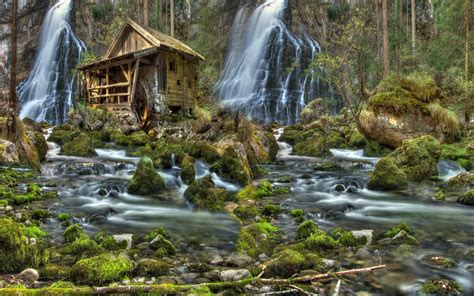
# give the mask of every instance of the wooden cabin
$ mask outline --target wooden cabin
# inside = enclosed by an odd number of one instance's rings
[[[132,20],[128,19],[113,42],[102,60],[80,67],[81,75],[79,86],[89,105],[94,107],[105,108],[113,112],[122,111],[132,111],[143,126],[166,111],[178,111],[191,112],[195,108],[198,83],[198,62],[205,58],[182,42],[172,37],[152,29],[143,27]]]

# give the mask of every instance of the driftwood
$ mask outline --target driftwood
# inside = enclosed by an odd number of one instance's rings
[[[271,293],[273,295],[284,294],[290,292],[299,292],[305,294],[310,294],[296,284],[309,284],[327,279],[336,278],[346,275],[371,272],[386,267],[386,265],[379,265],[366,268],[355,269],[330,273],[290,278],[286,279],[264,278],[253,277],[233,282],[225,282],[205,283],[193,285],[173,285],[167,284],[145,285],[119,286],[80,288],[67,288],[63,289],[47,288],[28,290],[24,290],[34,292],[33,294],[62,295],[66,294],[71,295],[89,295],[93,294],[97,295],[118,294],[139,294],[146,293],[169,294],[181,294],[195,288],[207,287],[212,291],[221,291],[233,288],[242,288],[249,284],[257,284],[276,285],[289,288],[289,290]],[[17,295],[22,290],[17,288],[11,289],[0,289],[0,293],[7,295]],[[26,291],[24,295],[29,295]]]

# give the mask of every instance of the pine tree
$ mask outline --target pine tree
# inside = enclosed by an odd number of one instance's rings
[[[387,0],[383,0],[382,3],[382,24],[383,46],[383,69],[384,77],[388,76],[390,72],[389,48],[388,39],[388,7]]]

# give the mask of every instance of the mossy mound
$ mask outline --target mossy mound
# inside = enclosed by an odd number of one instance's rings
[[[58,126],[54,127],[52,131],[47,140],[51,142],[53,142],[61,146],[66,143],[71,141],[75,138],[79,136],[81,134],[79,130],[76,129],[69,125],[65,125],[61,126]]]
[[[452,281],[444,279],[430,279],[423,284],[421,290],[424,294],[431,295],[460,295],[464,292],[462,286]]]
[[[269,223],[265,222],[257,222],[259,223],[254,223],[242,228],[239,233],[239,236],[237,242],[237,250],[242,253],[246,254],[250,256],[255,257],[263,253],[270,255],[272,252],[277,242],[276,234],[278,233],[279,229]]]
[[[76,156],[86,157],[91,156],[97,156],[97,154],[92,143],[93,143],[90,137],[87,134],[83,133],[82,134],[61,146],[61,153],[65,155]]]
[[[19,224],[8,218],[0,218],[0,273],[7,274],[20,272],[24,269],[30,267],[36,268],[43,260],[40,252],[36,245],[28,245],[26,237],[23,231],[22,225]]]
[[[440,159],[447,160],[452,160],[458,162],[464,169],[469,170],[474,169],[474,153],[470,152],[464,144],[460,143],[454,144],[445,144],[441,145],[441,152]]]
[[[75,263],[71,270],[70,275],[74,282],[79,283],[93,285],[99,285],[113,281],[117,281],[130,274],[134,268],[132,261],[125,255],[114,255],[109,253],[105,253],[97,256],[81,260]]]
[[[314,233],[305,240],[305,247],[310,250],[317,251],[328,250],[333,249],[337,247],[337,243],[330,235],[323,231],[320,230]]]
[[[389,229],[385,234],[387,237],[392,238],[402,231],[404,231],[411,235],[414,235],[414,233],[410,226],[408,224],[404,223],[401,223]]]
[[[308,220],[306,221],[301,223],[297,228],[297,237],[300,238],[304,239],[319,231],[319,228],[314,221],[310,220]]]
[[[467,172],[458,175],[448,180],[448,186],[453,187],[473,186],[474,186],[474,172]]]
[[[169,266],[166,262],[161,261],[152,259],[142,259],[137,262],[137,267],[134,272],[136,275],[141,276],[149,276],[156,277],[165,275],[168,272]]]
[[[95,254],[99,249],[99,245],[91,238],[87,235],[82,235],[74,240],[68,248],[70,253],[76,255],[80,255],[86,252],[89,254]]]
[[[220,188],[216,188],[213,181],[211,176],[205,176],[205,177],[195,180],[186,190],[184,194],[185,198],[193,203],[196,208],[203,209],[207,209],[215,211],[223,210],[225,201],[229,200],[230,196],[228,192],[224,189]]]
[[[337,228],[332,231],[331,235],[337,242],[339,244],[343,246],[350,247],[358,247],[366,245],[367,241],[367,237],[363,236],[359,237],[355,237],[352,232],[345,231],[341,228]]]
[[[472,189],[468,191],[459,196],[456,201],[461,204],[469,206],[474,206],[474,189]]]
[[[63,236],[66,243],[70,243],[75,241],[77,238],[81,237],[84,233],[84,232],[81,227],[77,224],[74,224],[70,226],[64,231]]]
[[[140,160],[138,164],[137,168],[128,187],[128,192],[132,194],[146,195],[158,193],[166,187],[163,179],[155,169],[153,162],[150,158],[145,157]]]
[[[432,78],[427,73],[414,73],[406,76],[390,76],[382,81],[376,89],[375,93],[368,101],[367,107],[360,114],[358,124],[364,135],[384,145],[395,148],[400,147],[403,141],[425,134],[430,134],[442,143],[452,143],[460,137],[460,124],[455,114],[439,105],[440,92]]]
[[[271,278],[276,277],[285,278],[289,278],[295,275],[301,271],[306,262],[305,256],[298,252],[293,250],[288,249],[274,255],[275,259],[270,262],[265,270],[265,274]]]
[[[399,169],[395,162],[394,158],[386,157],[380,160],[376,165],[374,171],[371,176],[368,185],[368,189],[379,190],[394,190],[403,189],[407,187],[408,183],[407,177],[403,171]]]
[[[273,194],[273,190],[272,185],[269,181],[265,180],[260,186],[250,185],[245,186],[244,188],[237,193],[237,197],[239,201],[246,200],[256,200],[269,196]]]
[[[211,170],[215,172],[220,176],[227,179],[232,180],[244,185],[246,184],[250,184],[253,178],[252,169],[248,166],[248,162],[240,159],[235,149],[229,146],[224,151],[222,157],[211,166]]]
[[[116,132],[111,133],[110,138],[110,140],[119,145],[124,146],[143,146],[150,142],[150,139],[148,135],[143,131],[142,130],[134,132],[129,135],[125,135],[122,131],[118,130],[114,131]]]
[[[190,156],[185,156],[183,159],[181,167],[180,175],[184,183],[189,184],[191,184],[195,179],[195,174],[196,176],[195,169],[195,161],[194,157]]]
[[[27,133],[29,137],[31,142],[37,150],[39,159],[40,161],[44,161],[46,159],[46,155],[48,150],[48,145],[46,140],[42,132],[38,131],[34,131],[28,130]]]

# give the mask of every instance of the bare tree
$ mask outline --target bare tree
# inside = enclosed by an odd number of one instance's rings
[[[13,138],[16,134],[16,127],[17,103],[16,82],[17,60],[17,0],[12,0],[12,5],[11,28],[11,38],[10,61],[10,74],[9,89],[10,87],[9,106],[8,111],[10,119],[8,123],[8,132],[9,136]]]
[[[416,5],[415,0],[411,0],[411,34],[412,48],[412,52],[414,53],[416,49]]]
[[[383,48],[383,71],[384,77],[388,76],[390,72],[389,48],[388,41],[388,7],[387,0],[383,0],[382,3],[382,22]]]
[[[148,0],[144,0],[143,3],[143,14],[144,26],[147,27],[149,26],[149,5]]]
[[[468,82],[469,80],[470,56],[471,44],[470,31],[471,11],[472,7],[471,0],[466,0],[465,19],[465,81]],[[467,124],[470,120],[470,92],[466,89],[465,100],[465,120]]]
[[[174,37],[175,25],[175,5],[174,0],[170,0],[170,33],[172,37]]]

